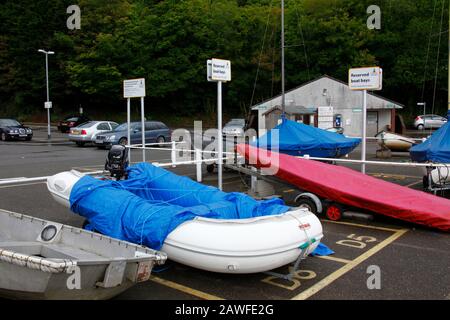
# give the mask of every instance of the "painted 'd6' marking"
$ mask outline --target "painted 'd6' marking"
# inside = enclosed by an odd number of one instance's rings
[[[293,277],[291,281],[292,283],[291,285],[287,285],[277,282],[273,281],[276,280],[280,280],[279,278],[274,276],[270,276],[260,281],[289,290],[294,290],[300,287],[301,285],[301,281],[299,280],[310,280],[316,278],[317,274],[313,271],[309,270],[299,270],[295,272]],[[291,272],[293,267],[289,267],[289,272]]]

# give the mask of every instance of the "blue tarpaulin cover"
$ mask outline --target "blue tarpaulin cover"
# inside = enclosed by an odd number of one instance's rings
[[[147,163],[141,163],[128,167],[128,180],[118,181],[104,181],[88,176],[82,177],[74,186],[70,195],[71,210],[86,218],[90,224],[90,229],[115,238],[145,245],[154,249],[159,250],[168,234],[181,224],[196,217],[202,217],[222,219],[242,219],[254,217],[281,214],[287,212],[290,208],[280,199],[273,199],[262,201],[257,201],[241,192],[225,193],[214,187],[201,184],[194,181],[187,177],[183,177],[166,170]]]
[[[276,151],[295,156],[302,156],[307,154],[312,157],[316,157],[333,158],[342,156],[351,152],[362,140],[358,138],[349,138],[337,133],[324,130],[290,120],[284,119],[281,123],[254,142],[250,144],[260,148]],[[279,142],[275,133],[273,136],[273,130],[278,130]]]
[[[310,255],[313,256],[326,256],[334,254],[335,252],[329,248],[329,247],[322,243],[319,243],[319,244],[316,248]]]
[[[448,122],[432,134],[432,136],[422,143],[414,146],[410,150],[410,154],[413,161],[420,162],[424,162],[429,161],[443,163],[450,163],[450,122]]]

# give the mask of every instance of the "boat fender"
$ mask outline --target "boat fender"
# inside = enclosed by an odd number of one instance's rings
[[[322,213],[323,208],[321,200],[320,201],[319,197],[312,193],[300,193],[294,200],[294,202],[297,202],[298,199],[303,197],[306,198],[311,199],[314,203],[316,205],[317,211],[318,214]]]

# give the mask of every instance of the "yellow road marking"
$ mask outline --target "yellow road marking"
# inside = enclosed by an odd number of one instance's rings
[[[413,183],[411,183],[405,186],[407,187],[411,187],[417,185],[421,183],[423,183],[423,181],[421,180],[418,181]]]
[[[392,235],[352,261],[331,274],[308,289],[304,291],[292,298],[292,300],[304,300],[309,298],[332,283],[333,282],[354,268],[358,265],[366,260],[399,238],[408,231],[406,228],[398,230]]]
[[[348,225],[353,226],[366,228],[371,229],[379,230],[392,232],[396,232],[403,229],[397,229],[382,227],[366,225],[348,222],[339,221],[335,221],[323,219],[321,219],[321,222],[325,222],[337,224]]]
[[[186,286],[167,280],[151,275],[150,280],[157,283],[188,294],[202,299],[209,300],[225,300],[225,299],[206,293]]]
[[[317,258],[328,260],[330,260],[338,262],[344,263],[346,264],[351,262],[351,260],[349,260],[345,259],[332,256],[314,256]]]
[[[396,179],[403,180],[406,178],[421,178],[420,176],[404,175],[393,174],[377,173],[369,173],[369,175],[376,177],[380,177],[391,178]]]

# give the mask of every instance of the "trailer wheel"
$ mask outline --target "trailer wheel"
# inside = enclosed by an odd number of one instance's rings
[[[422,179],[423,183],[423,187],[424,189],[428,189],[429,185],[429,180],[428,176],[423,176],[423,181]]]
[[[209,164],[211,165],[207,165],[206,168],[208,173],[213,173],[214,171],[214,169],[215,165],[213,164]]]
[[[317,215],[317,208],[315,202],[310,199],[305,197],[301,197],[296,200],[296,205],[300,208],[305,208],[307,209],[314,214]]]
[[[342,218],[342,214],[343,212],[342,207],[336,204],[329,205],[326,211],[326,216],[329,220],[336,221],[340,220]]]

